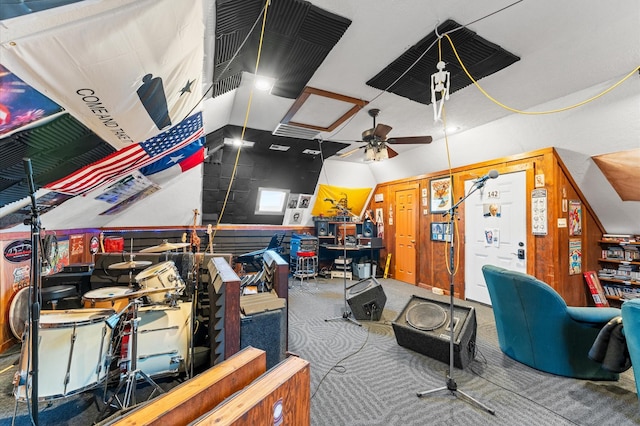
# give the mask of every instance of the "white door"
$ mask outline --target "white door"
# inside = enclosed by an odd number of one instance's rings
[[[526,273],[526,170],[512,173],[502,174],[494,179],[487,180],[485,186],[471,195],[465,202],[465,298],[490,305],[491,303],[481,268],[486,263]],[[465,184],[465,194],[469,192],[474,184],[473,180],[467,180]]]

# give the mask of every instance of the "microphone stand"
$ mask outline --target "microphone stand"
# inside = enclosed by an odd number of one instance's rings
[[[343,297],[344,307],[343,311],[342,316],[333,318],[325,319],[325,321],[339,320],[340,319],[349,321],[359,326],[362,326],[356,319],[352,317],[352,313],[348,306],[347,299],[347,284],[346,280],[347,266],[347,257],[346,238],[347,224],[346,219],[343,223],[343,263]],[[340,205],[337,206],[343,214],[347,217],[350,215],[354,217],[359,217],[354,214],[348,211],[347,209]],[[329,200],[332,204],[336,205],[333,200]]]
[[[445,386],[426,391],[418,392],[416,396],[420,397],[432,394],[436,392],[447,390],[454,396],[458,396],[466,402],[476,406],[489,413],[495,416],[495,411],[462,391],[459,389],[453,376],[454,362],[454,320],[454,267],[455,253],[454,246],[454,224],[457,214],[457,208],[470,196],[476,191],[485,185],[485,181],[478,181],[469,193],[462,198],[443,215],[449,215],[449,228],[451,235],[449,254],[450,295],[449,318],[449,329],[450,333],[449,340],[449,370]]]
[[[23,163],[28,182],[29,194],[31,201],[31,213],[30,218],[25,220],[25,224],[29,223],[31,227],[31,275],[30,292],[29,331],[26,338],[27,344],[31,346],[31,371],[27,371],[27,375],[31,374],[31,415],[33,424],[37,426],[39,421],[38,417],[38,366],[39,362],[38,358],[39,354],[38,346],[39,338],[40,302],[40,284],[41,268],[39,244],[40,240],[41,225],[35,197],[36,191],[33,176],[31,161],[29,158],[23,158]],[[29,379],[27,376],[27,384],[25,387],[25,395],[29,398],[28,385]]]

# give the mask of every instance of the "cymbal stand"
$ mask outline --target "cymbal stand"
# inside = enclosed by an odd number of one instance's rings
[[[128,322],[130,326],[130,336],[127,351],[127,358],[128,366],[127,373],[121,377],[120,382],[113,394],[106,403],[100,414],[100,418],[109,407],[114,407],[120,409],[124,409],[136,405],[136,389],[138,380],[142,379],[155,388],[146,400],[150,400],[155,395],[156,391],[160,394],[165,392],[152,378],[142,371],[137,368],[137,346],[138,324],[140,320],[138,316],[138,306],[142,303],[140,299],[134,299],[128,304],[131,311],[131,318]],[[122,399],[118,396],[124,387],[124,392]],[[111,405],[115,402],[116,405]]]
[[[449,340],[449,369],[445,386],[426,391],[422,391],[417,393],[418,398],[442,391],[448,391],[454,396],[460,397],[463,400],[482,409],[490,414],[495,415],[495,411],[479,401],[475,399],[458,388],[455,379],[453,378],[454,362],[454,282],[455,269],[454,230],[455,221],[457,217],[457,209],[462,202],[477,190],[484,186],[484,182],[473,187],[471,191],[450,208],[444,215],[449,215],[449,226],[450,238],[449,255],[450,295],[449,318],[449,329],[450,333]]]

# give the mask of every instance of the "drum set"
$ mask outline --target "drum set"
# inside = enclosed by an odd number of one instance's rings
[[[144,268],[128,286],[103,287],[85,293],[82,297],[82,308],[76,309],[41,311],[38,336],[38,381],[36,391],[39,401],[49,401],[71,396],[104,385],[105,407],[117,403],[120,409],[135,404],[136,383],[141,380],[149,382],[159,393],[164,391],[151,379],[187,372],[192,360],[192,307],[190,302],[181,300],[186,285],[173,261],[167,261],[155,264],[147,261],[136,261],[132,255],[130,261],[110,265],[109,269],[127,269],[131,271]],[[17,294],[10,308],[10,324],[12,331],[22,342],[21,354],[14,380],[14,394],[17,401],[25,401],[31,398],[33,364],[30,325],[21,314],[27,312],[28,296],[24,288]],[[145,250],[149,252],[166,251],[184,246],[179,243],[170,246],[162,245]],[[108,385],[118,377],[118,385],[108,399]]]

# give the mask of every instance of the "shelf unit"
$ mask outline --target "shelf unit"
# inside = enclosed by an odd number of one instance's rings
[[[607,298],[612,305],[620,305],[625,298],[636,297],[640,297],[640,242],[636,241],[629,241],[610,239],[603,239],[598,241],[602,249],[602,255],[598,260],[601,268],[598,272],[598,277]]]
[[[368,246],[377,235],[376,225],[370,221],[359,222],[347,221],[316,221],[316,234],[320,245],[339,245],[343,243],[337,239],[344,233],[346,227],[346,236],[351,237],[347,245],[360,246]],[[325,232],[320,232],[321,228]]]

